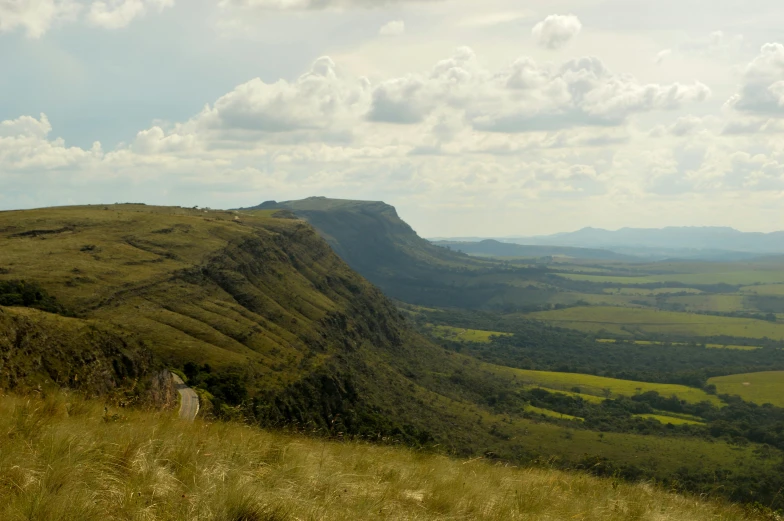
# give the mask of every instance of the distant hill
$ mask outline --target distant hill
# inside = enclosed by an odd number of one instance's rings
[[[502,242],[492,239],[487,239],[476,242],[434,241],[433,244],[472,255],[479,255],[497,257],[530,257],[537,258],[541,257],[560,256],[578,259],[632,261],[639,260],[639,258],[607,250],[569,247],[537,245],[522,245]]]
[[[727,227],[688,227],[644,228],[624,228],[614,231],[588,227],[577,231],[544,236],[512,238],[503,241],[520,244],[582,247],[608,249],[624,253],[652,256],[678,256],[688,258],[709,257],[723,257],[727,260],[732,260],[732,252],[758,255],[784,253],[784,232],[761,233],[757,232],[743,232]],[[744,256],[735,254],[734,258],[744,258]]]
[[[354,269],[390,296],[411,303],[425,305],[480,307],[510,291],[520,293],[525,289],[507,287],[496,282],[490,285],[477,278],[475,274],[490,270],[500,269],[498,263],[469,256],[463,253],[438,246],[421,237],[399,217],[394,207],[382,202],[329,199],[322,197],[313,197],[302,200],[281,202],[269,201],[258,206],[240,210],[286,210],[309,222],[330,245],[336,253]]]
[[[269,201],[245,210],[263,210],[280,209],[289,210],[312,224],[339,255],[352,267],[374,282],[394,271],[398,273],[409,272],[413,278],[422,269],[430,270],[434,266],[455,266],[479,262],[465,255],[437,246],[422,238],[405,222],[398,215],[394,207],[383,202],[330,199],[323,197],[312,197],[303,200],[281,202]]]

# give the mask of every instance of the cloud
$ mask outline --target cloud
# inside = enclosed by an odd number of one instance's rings
[[[516,12],[498,12],[479,15],[475,14],[465,17],[456,24],[460,27],[491,27],[506,24],[515,23],[530,17],[533,14],[529,11],[518,11]]]
[[[656,126],[649,132],[649,136],[654,137],[661,137],[667,135],[681,137],[694,133],[699,129],[704,127],[704,119],[690,115],[677,118],[675,122],[669,126],[661,125]]]
[[[746,68],[743,75],[740,91],[727,102],[727,106],[732,108],[739,112],[758,115],[779,116],[784,116],[784,45],[777,43],[769,43],[762,46],[760,53]]]
[[[399,36],[405,34],[406,29],[404,21],[400,20],[396,20],[389,22],[380,28],[379,33],[380,36]]]
[[[711,33],[705,38],[692,40],[680,46],[679,50],[684,53],[705,56],[713,56],[726,57],[737,54],[743,47],[745,41],[743,35],[739,34],[733,35],[729,35],[719,30]]]
[[[542,21],[536,24],[532,30],[532,35],[538,45],[545,48],[553,50],[557,50],[562,48],[579,34],[582,28],[580,20],[576,16],[571,15],[550,15]]]
[[[238,86],[205,109],[182,128],[190,131],[205,130],[227,139],[258,139],[258,134],[279,135],[277,139],[326,140],[344,139],[349,135],[369,103],[369,81],[363,78],[346,78],[340,74],[334,62],[328,57],[322,57],[315,61],[309,71],[293,82],[281,80],[271,84],[257,78]],[[286,133],[290,137],[280,137]]]
[[[662,64],[666,59],[670,57],[673,53],[672,49],[665,49],[657,53],[657,54],[654,59],[654,63],[658,65]]]
[[[92,25],[108,29],[119,29],[127,26],[135,19],[145,15],[149,6],[160,12],[165,8],[174,6],[174,0],[111,0],[105,1],[99,0],[92,3],[86,20]]]
[[[223,8],[232,8],[249,10],[253,9],[260,10],[294,11],[299,10],[315,10],[335,8],[374,8],[396,3],[417,2],[433,1],[434,2],[442,0],[220,0],[219,6]]]
[[[385,81],[374,88],[368,119],[372,121],[409,124],[421,122],[440,106],[462,111],[467,121],[477,130],[508,133],[538,131],[548,131],[581,126],[621,126],[633,113],[677,109],[685,103],[703,101],[711,94],[704,84],[641,84],[628,75],[615,75],[608,70],[599,59],[592,57],[571,60],[559,67],[540,65],[530,58],[521,58],[503,70],[495,72],[481,68],[470,49],[464,48],[451,58],[440,62],[426,75],[410,75]]]
[[[80,3],[73,0],[0,0],[0,32],[12,31],[18,28],[24,29],[30,38],[39,38],[49,30],[54,24],[75,20],[82,7]]]

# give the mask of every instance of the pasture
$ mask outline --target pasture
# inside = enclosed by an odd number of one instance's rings
[[[593,333],[605,331],[617,335],[648,334],[662,334],[700,337],[722,335],[746,338],[768,338],[778,340],[784,339],[784,324],[753,319],[683,313],[646,308],[630,308],[607,306],[595,306],[593,307],[576,307],[565,309],[531,313],[524,316],[532,319],[541,320],[562,327]]]
[[[715,385],[720,394],[738,395],[745,400],[759,404],[770,403],[779,407],[784,407],[784,371],[763,372],[740,374],[711,378],[708,383]]]
[[[617,395],[630,396],[654,390],[664,397],[674,396],[691,403],[696,403],[707,401],[715,405],[720,406],[722,402],[715,396],[711,395],[700,389],[674,384],[664,384],[630,381],[584,374],[528,370],[486,365],[486,370],[508,376],[512,376],[524,386],[538,386],[549,389],[599,397],[610,398]]]
[[[639,414],[634,416],[637,417],[647,419],[652,419],[657,421],[663,424],[682,425],[704,425],[703,422],[676,417],[666,415],[658,414]]]
[[[704,346],[711,349],[729,349],[750,351],[760,349],[760,346],[735,345],[718,344],[709,343]],[[671,342],[669,343],[644,340],[635,340],[631,342],[637,345],[661,345],[684,346],[690,346],[686,343]],[[603,343],[618,343],[617,339],[597,339],[598,342]]]
[[[492,336],[512,336],[511,333],[470,329],[439,325],[434,325],[428,324],[425,329],[435,337],[454,341],[465,342],[469,342],[490,343]]]

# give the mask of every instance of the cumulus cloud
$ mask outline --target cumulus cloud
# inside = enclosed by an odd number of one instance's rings
[[[101,0],[92,2],[87,18],[88,22],[92,25],[109,29],[117,29],[125,27],[131,23],[134,19],[144,16],[149,6],[160,12],[165,8],[174,6],[174,0],[113,0],[103,1]]]
[[[99,143],[94,144],[93,149],[85,150],[78,147],[66,147],[62,139],[50,139],[49,135],[53,129],[46,115],[41,114],[39,119],[29,116],[23,116],[14,120],[0,121],[0,171],[33,171],[40,168],[46,170],[78,165],[86,159],[102,155],[102,151]]]
[[[579,34],[582,28],[580,20],[574,15],[559,15],[555,14],[547,17],[542,21],[536,24],[532,30],[532,35],[538,45],[545,48],[553,50],[561,49]]]
[[[322,57],[315,61],[308,72],[292,82],[281,80],[274,83],[267,83],[257,78],[239,86],[223,96],[182,127],[181,131],[193,132],[206,131],[230,140],[258,140],[261,133],[269,137],[277,135],[276,140],[322,140],[331,141],[344,139],[351,134],[355,124],[369,103],[370,87],[368,80],[361,78],[347,78],[340,74],[334,62],[328,57]]]
[[[612,74],[598,58],[590,57],[572,60],[559,67],[541,65],[528,58],[521,58],[505,69],[497,72],[489,71],[481,67],[470,49],[464,48],[450,59],[440,61],[428,75],[410,75],[385,81],[374,88],[368,119],[379,122],[400,123],[418,123],[442,105],[461,111],[475,129],[496,132],[548,131],[581,126],[608,126],[621,125],[634,113],[675,109],[686,103],[706,100],[711,91],[703,84],[641,84],[630,76]]]
[[[29,37],[38,38],[45,34],[54,24],[75,20],[83,5],[73,0],[0,0],[0,32],[12,31],[18,28],[24,29]]]
[[[715,118],[674,115],[670,123],[648,133],[639,131],[635,114],[670,110],[705,99],[710,91],[702,85],[643,83],[628,75],[613,72],[597,58],[586,57],[548,65],[523,57],[500,69],[487,69],[470,49],[464,47],[424,72],[403,75],[372,83],[365,78],[344,74],[329,57],[318,58],[300,78],[267,82],[257,78],[237,86],[185,121],[156,124],[140,131],[114,150],[104,151],[99,144],[86,148],[70,147],[56,137],[47,116],[27,116],[0,122],[0,180],[5,198],[16,193],[50,193],[52,198],[35,203],[53,204],[80,179],[94,187],[107,180],[117,180],[90,200],[113,200],[121,182],[124,196],[140,178],[175,193],[227,194],[226,207],[248,203],[238,198],[273,192],[280,198],[304,195],[294,190],[361,198],[371,196],[368,186],[385,186],[385,198],[437,197],[456,206],[474,199],[529,202],[556,198],[560,201],[617,201],[619,197],[693,197],[695,193],[709,193],[714,201],[723,193],[766,194],[783,189],[784,147],[756,139],[713,133],[723,123]],[[667,140],[666,147],[650,138],[656,134]],[[173,199],[156,201],[178,204],[189,201]]]
[[[400,20],[396,20],[389,22],[380,28],[379,33],[380,36],[399,36],[404,34],[406,30],[404,21]]]
[[[739,92],[728,101],[727,105],[740,112],[754,114],[784,116],[784,45],[777,43],[769,43],[762,46],[760,53],[745,69]]]

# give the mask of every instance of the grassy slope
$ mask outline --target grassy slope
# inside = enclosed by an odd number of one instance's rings
[[[709,383],[716,385],[718,393],[741,396],[745,400],[759,404],[770,403],[778,407],[784,407],[784,371],[770,371],[764,372],[733,375],[709,379]]]
[[[620,335],[628,334],[624,327],[647,333],[658,333],[691,336],[700,336],[723,335],[750,338],[759,338],[784,339],[784,324],[751,319],[692,314],[645,309],[596,306],[594,307],[578,307],[560,310],[532,313],[528,317],[553,323],[560,326],[588,332],[597,332],[604,330]]]
[[[101,405],[52,395],[45,400],[0,397],[0,430],[8,435],[0,437],[0,518],[10,521],[25,520],[54,521],[144,519],[152,521],[197,520],[229,520],[290,521],[308,519],[344,521],[360,519],[412,519],[423,520],[477,519],[498,521],[572,519],[614,521],[628,520],[753,521],[764,519],[733,505],[671,494],[646,484],[631,485],[575,473],[507,467],[479,460],[461,461],[395,448],[352,442],[339,443],[265,432],[233,424],[186,423],[160,413],[123,411],[112,421],[103,421]]]
[[[0,307],[0,388],[9,389],[60,386],[67,386],[93,393],[107,393],[152,370],[153,364],[149,351],[140,340],[121,328],[97,321],[63,317],[34,309]]]

